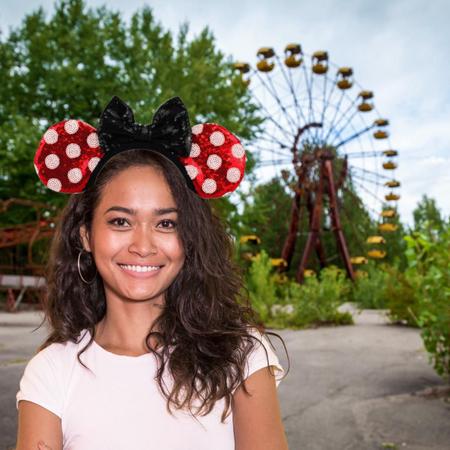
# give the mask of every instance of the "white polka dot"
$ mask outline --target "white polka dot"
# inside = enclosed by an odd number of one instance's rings
[[[65,122],[64,127],[65,131],[69,134],[74,134],[78,131],[79,127],[78,122],[77,120],[69,120]]]
[[[91,172],[93,172],[98,163],[99,163],[100,159],[99,157],[94,157],[89,160],[88,166]]]
[[[200,146],[198,144],[194,143],[193,143],[191,149],[190,154],[189,156],[193,158],[198,157],[200,154]]]
[[[192,133],[195,135],[201,134],[203,130],[203,124],[197,124],[192,127]]]
[[[62,186],[60,180],[56,178],[50,178],[47,183],[47,187],[52,190],[58,192],[60,191]]]
[[[58,167],[60,163],[60,161],[59,157],[55,154],[48,154],[45,159],[45,163],[46,167],[50,169],[54,169]]]
[[[44,137],[44,141],[48,144],[53,144],[57,142],[58,138],[58,134],[56,130],[52,129],[49,129],[45,132]]]
[[[36,174],[40,175],[39,174],[39,171],[37,166],[35,165],[37,164],[34,164],[34,168],[36,172]]]
[[[209,156],[207,160],[207,166],[212,169],[215,170],[217,170],[222,164],[222,160],[219,155],[213,154]]]
[[[185,168],[188,174],[191,179],[195,179],[195,178],[198,174],[198,169],[194,166],[190,165],[186,165]]]
[[[80,146],[79,145],[75,143],[70,143],[72,144],[67,145],[66,150],[66,155],[70,158],[76,158],[80,156],[81,152]]]
[[[207,180],[206,178],[202,185],[202,189],[205,193],[210,194],[214,193],[216,191],[217,187],[216,182],[212,179],[208,178]]]
[[[232,153],[235,158],[241,158],[244,156],[245,152],[245,151],[242,145],[240,144],[234,144],[231,149]]]
[[[228,181],[233,183],[238,182],[241,176],[240,170],[237,168],[230,168],[229,170],[228,168],[227,174],[226,176]]]
[[[221,146],[225,141],[225,137],[223,133],[219,131],[215,131],[210,135],[209,139],[212,145],[213,144],[215,146]]]
[[[80,169],[78,168],[74,168],[69,170],[67,175],[70,182],[73,183],[78,183],[82,178],[82,173]]]
[[[87,143],[91,148],[95,148],[99,146],[99,142],[97,133],[93,132],[92,134],[91,132],[87,138]]]

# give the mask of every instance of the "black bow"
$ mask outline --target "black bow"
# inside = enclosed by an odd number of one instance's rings
[[[191,130],[188,113],[180,97],[173,97],[160,106],[156,112],[150,125],[142,125],[135,122],[133,112],[129,106],[115,95],[101,114],[98,131],[100,145],[105,152],[112,152],[116,153],[124,150],[140,148],[157,150],[169,157],[189,157],[191,146]]]
[[[177,167],[183,175],[189,188],[195,192],[195,188],[182,163],[179,158],[189,156],[191,148],[192,136],[188,113],[185,106],[179,97],[173,97],[160,106],[156,112],[150,125],[142,125],[134,122],[134,114],[130,107],[118,97],[114,96],[101,114],[97,131],[101,148],[105,153],[91,175],[86,189],[93,184],[96,177],[108,160],[118,153],[132,149],[146,149],[156,151],[170,159]]]

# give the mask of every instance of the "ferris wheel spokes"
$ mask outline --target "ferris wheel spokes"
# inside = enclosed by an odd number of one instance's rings
[[[276,55],[277,64],[281,67],[281,71],[284,77],[294,100],[295,110],[297,118],[298,124],[302,123],[302,118],[306,124],[306,120],[303,115],[303,112],[300,107],[296,93],[294,89],[293,82],[291,74],[289,70],[284,68],[284,65],[282,64],[280,59],[278,55]],[[288,72],[289,76],[285,73]],[[301,113],[301,118],[300,116]]]
[[[284,136],[286,139],[290,140],[294,138],[296,134],[292,134],[292,131],[288,130],[287,130],[280,125],[279,121],[275,120],[267,109],[254,93],[254,98],[255,100],[258,104],[261,109],[267,114],[265,118],[265,119],[270,121],[271,123],[275,125]]]
[[[325,117],[325,115],[331,102],[331,99],[336,87],[337,83],[337,74],[335,78],[335,79],[332,83],[332,88],[331,88],[328,96],[324,101],[324,105],[321,118],[321,122],[324,123]],[[333,119],[333,121],[335,117],[340,108],[340,105],[344,97],[344,93],[342,90],[341,94],[340,99],[339,99],[337,108],[335,108],[335,114]],[[327,144],[325,143],[323,138],[325,133],[325,128],[321,128],[319,140],[324,144]]]
[[[351,153],[347,153],[347,155],[349,158],[356,159],[362,158],[371,157],[383,156],[383,151],[375,151],[371,150],[369,151],[357,152]]]
[[[291,127],[294,129],[290,131],[295,133],[297,126],[294,120],[288,112],[285,106],[281,103],[280,98],[272,81],[272,80],[267,73],[270,86],[268,86],[260,72],[254,69],[254,72],[260,81],[271,95],[278,105],[281,110],[284,114]]]
[[[325,137],[325,141],[327,141],[329,137],[332,132],[335,132],[335,134],[339,134],[343,131],[353,118],[357,112],[357,107],[356,109],[355,107],[357,100],[358,99],[353,99],[345,110],[338,119],[337,121],[333,121],[330,125],[329,130],[326,136]],[[346,117],[348,113],[352,111],[353,109],[353,113],[350,116],[349,120],[347,120],[346,125],[338,130],[337,127],[340,122]],[[343,91],[343,96],[345,96],[345,94]]]
[[[374,125],[371,125],[355,133],[347,138],[345,138],[340,142],[336,144],[332,143],[337,139],[334,139],[330,144],[334,146],[332,147],[338,148],[343,145],[348,143],[374,128]]]
[[[383,179],[390,180],[390,177],[387,176],[379,173],[377,172],[371,171],[367,169],[362,168],[357,166],[353,166],[352,169],[354,170],[358,170],[370,175],[373,175],[379,178]]]

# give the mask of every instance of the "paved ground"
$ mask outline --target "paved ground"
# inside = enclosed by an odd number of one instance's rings
[[[291,361],[290,371],[279,387],[281,407],[290,450],[366,450],[389,448],[417,450],[450,450],[450,404],[448,398],[449,389],[429,366],[418,331],[414,329],[389,325],[380,313],[366,310],[361,314],[355,314],[356,326],[330,327],[300,331],[288,330],[278,331],[285,341]],[[45,336],[45,328],[31,332],[40,322],[38,313],[0,313],[0,450],[9,450],[15,447],[17,416],[15,405],[15,395],[26,363]],[[288,364],[278,339],[271,337],[283,365],[286,369]]]

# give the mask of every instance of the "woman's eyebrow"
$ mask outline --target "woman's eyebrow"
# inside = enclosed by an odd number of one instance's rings
[[[136,215],[136,210],[133,209],[120,206],[112,206],[106,210],[105,214],[112,211],[116,211],[125,213],[131,215]],[[154,215],[159,216],[170,213],[178,213],[178,209],[174,207],[170,207],[168,208],[158,208],[153,210]]]

